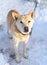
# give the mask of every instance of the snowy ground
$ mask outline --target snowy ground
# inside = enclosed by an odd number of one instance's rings
[[[20,46],[20,52],[21,58],[22,60],[20,64],[18,64],[19,65],[47,65],[47,9],[46,8],[40,9],[40,7],[37,7],[36,11],[35,12],[35,21],[33,29],[32,34],[28,42],[27,48],[29,56],[28,59],[24,59],[22,56],[22,51]],[[10,57],[10,54],[13,53],[14,55],[13,49],[14,51],[13,46],[13,41],[12,40],[8,38],[7,33],[7,32],[6,17],[9,10],[13,9],[17,9],[15,10],[19,11],[20,14],[25,14],[29,12],[34,6],[34,3],[31,4],[30,2],[26,2],[22,1],[18,0],[20,1],[16,0],[18,1],[14,0],[1,0],[0,3],[0,24],[1,26],[2,23],[2,27],[0,26],[0,61],[0,65],[6,65],[4,64],[8,65],[18,65],[13,57]],[[21,45],[22,47],[22,44]]]

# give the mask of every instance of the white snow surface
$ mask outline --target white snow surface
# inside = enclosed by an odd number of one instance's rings
[[[21,46],[22,48],[22,44],[21,44],[19,52],[20,52],[21,59],[20,57],[21,61],[22,59],[21,63],[17,64],[15,60],[15,59],[10,57],[10,54],[14,54],[13,41],[12,40],[8,38],[7,31],[7,19],[6,21],[7,17],[7,14],[9,10],[14,9],[18,11],[19,13],[23,15],[23,14],[27,14],[30,10],[34,8],[34,3],[29,2],[24,0],[1,0],[0,3],[0,22],[1,24],[0,25],[2,25],[2,27],[0,27],[0,65],[6,65],[2,63],[8,63],[10,65],[47,65],[47,9],[46,8],[40,9],[40,7],[37,7],[35,12],[35,16],[33,29],[32,34],[30,37],[29,41],[28,42],[27,48],[28,52],[28,59],[24,59],[22,55],[22,51],[21,48],[22,50]],[[5,55],[5,59],[4,57]]]
[[[0,54],[0,65],[9,65],[9,63],[7,63],[7,62],[4,55],[1,53]]]

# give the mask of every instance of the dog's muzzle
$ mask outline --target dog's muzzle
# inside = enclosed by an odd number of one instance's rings
[[[26,25],[24,28],[24,32],[28,32],[28,27]]]

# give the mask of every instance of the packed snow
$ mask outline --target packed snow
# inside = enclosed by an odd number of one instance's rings
[[[20,59],[22,60],[21,63],[17,64],[20,65],[47,65],[47,9],[45,8],[39,7],[39,5],[36,9],[35,13],[34,24],[32,33],[28,42],[27,48],[28,54],[28,59],[24,59],[22,55],[22,49],[21,51],[22,48],[21,47],[23,46],[21,43],[20,50],[19,50],[21,57]],[[18,11],[19,13],[23,15],[23,14],[27,14],[30,10],[34,8],[35,4],[34,6],[34,2],[30,2],[26,0],[27,1],[23,0],[1,0],[0,3],[0,65],[17,65],[16,60],[15,62],[15,58],[13,55],[12,57],[9,55],[14,54],[13,41],[12,40],[8,38],[7,31],[7,21],[6,18],[7,20],[7,15],[9,10],[14,9]]]

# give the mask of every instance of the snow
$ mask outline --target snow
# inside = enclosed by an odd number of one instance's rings
[[[8,65],[10,64],[5,62],[7,62],[5,59],[3,54],[1,52],[0,55],[0,65]]]
[[[22,60],[20,64],[19,62],[19,65],[47,65],[47,9],[46,8],[42,8],[41,10],[41,7],[37,7],[35,13],[35,18],[34,25],[33,29],[32,34],[30,37],[29,41],[28,42],[27,48],[28,52],[28,59],[24,59],[22,55],[22,51],[21,48],[22,44],[21,43],[20,50],[19,49],[21,57],[20,59]],[[17,65],[16,61],[15,60],[15,59],[10,57],[10,54],[14,54],[13,41],[12,40],[8,38],[7,31],[7,23],[6,18],[8,11],[12,9],[16,9],[20,14],[27,14],[30,10],[34,8],[34,3],[29,2],[26,0],[27,1],[21,0],[1,0],[0,3],[0,25],[2,25],[2,27],[0,27],[0,65],[6,65],[4,64],[9,65]]]

